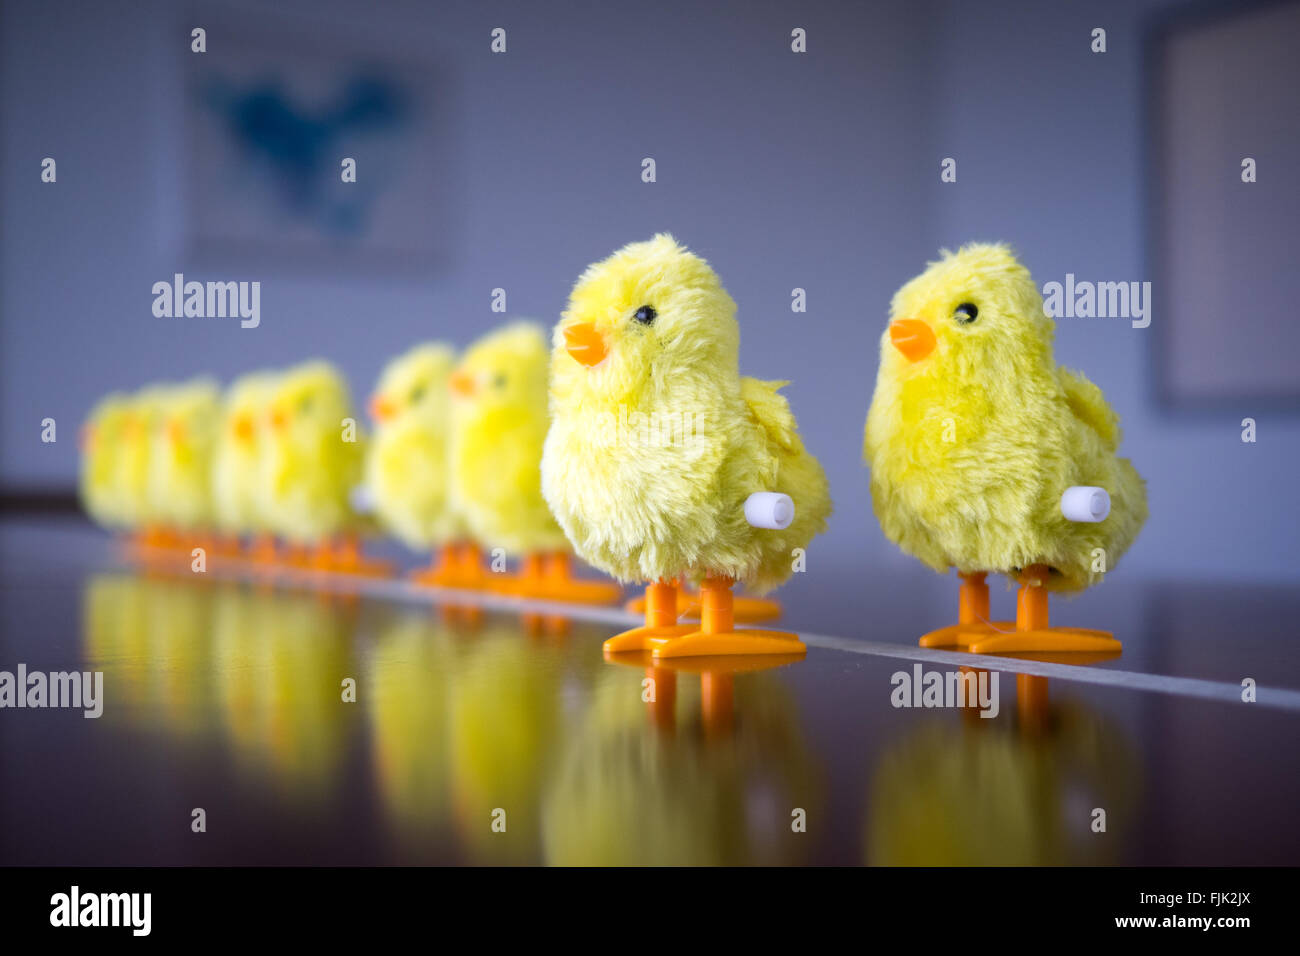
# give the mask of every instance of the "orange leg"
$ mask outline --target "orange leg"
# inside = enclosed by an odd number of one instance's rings
[[[520,575],[513,583],[512,592],[524,596],[559,601],[593,604],[615,603],[621,596],[623,590],[614,582],[579,580],[573,576],[571,556],[567,552],[556,551],[547,553],[536,553],[526,556]]]
[[[312,563],[312,554],[307,545],[295,542],[287,542],[281,552],[280,563],[284,565],[295,567],[310,567]]]
[[[479,589],[489,584],[488,577],[489,572],[485,568],[481,549],[472,542],[463,542],[458,546],[453,583],[447,586],[468,589]]]
[[[645,596],[645,625],[622,633],[605,641],[603,647],[606,654],[653,650],[657,644],[696,631],[694,625],[676,625],[678,613],[677,582],[659,581],[647,585]]]
[[[986,571],[960,575],[958,623],[927,633],[920,638],[919,645],[925,647],[966,646],[989,635],[1011,629],[1014,625],[1010,622],[989,622],[989,590],[986,581]]]
[[[251,541],[247,550],[247,556],[251,561],[261,564],[274,564],[277,559],[277,546],[274,536],[269,533],[261,533]]]
[[[391,572],[391,566],[386,562],[367,559],[362,552],[359,534],[353,532],[345,532],[336,539],[331,550],[327,541],[318,552],[318,560],[323,555],[325,563],[323,568],[340,573],[365,576],[385,576]]]
[[[687,615],[698,618],[699,608],[698,594],[679,586],[677,590],[677,613],[679,617]],[[624,609],[630,613],[639,614],[645,614],[647,605],[646,597],[642,595],[628,600],[624,605]]]
[[[310,560],[310,566],[314,569],[323,571],[333,569],[333,552],[330,541],[326,538],[321,540],[311,551]]]
[[[176,538],[173,532],[165,526],[158,524],[153,524],[145,527],[139,539],[140,545],[145,548],[154,549],[167,549],[176,547]]]
[[[362,559],[359,537],[354,534],[345,534],[337,540],[334,556],[336,566],[342,570],[349,570],[360,566]]]
[[[731,578],[710,576],[705,578],[701,590],[701,615],[700,628],[692,633],[655,642],[653,652],[656,658],[695,656],[771,654],[802,655],[806,653],[806,646],[792,633],[754,629],[736,630],[734,624],[732,582]]]
[[[429,567],[412,573],[411,577],[414,583],[438,586],[447,586],[446,582],[454,580],[456,575],[459,556],[459,545],[448,543],[441,546],[436,553]]]
[[[780,602],[772,599],[737,595],[733,597],[733,614],[736,621],[747,623],[754,623],[776,619],[781,616],[783,610]],[[678,591],[678,605],[679,617],[698,620],[701,613],[701,603],[699,593],[682,588]],[[626,610],[632,613],[643,613],[645,608],[645,597],[637,597],[628,601],[624,606]]]
[[[1017,598],[1017,616],[1014,632],[987,635],[972,642],[969,649],[974,653],[995,654],[1007,653],[1072,652],[1114,653],[1120,651],[1122,646],[1109,632],[1090,629],[1050,626],[1048,594],[1046,584],[1050,572],[1046,565],[1032,565],[1022,570]]]

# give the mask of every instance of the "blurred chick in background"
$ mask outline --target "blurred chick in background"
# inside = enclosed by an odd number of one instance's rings
[[[523,570],[511,589],[523,594],[597,603],[617,600],[621,591],[610,583],[577,581],[571,576],[569,543],[542,496],[541,459],[548,428],[547,399],[548,350],[543,329],[532,322],[514,322],[483,337],[467,350],[450,380],[453,396],[450,480],[452,507],[463,516],[473,537],[484,546],[523,555]]]
[[[117,506],[123,525],[136,531],[136,544],[146,546],[165,545],[169,543],[169,535],[159,523],[160,505],[150,496],[150,480],[153,437],[162,420],[166,390],[162,386],[145,386],[134,394],[130,401],[130,410],[123,428],[121,445],[114,457],[116,476],[113,483]]]
[[[361,558],[359,543],[360,520],[351,507],[351,493],[363,476],[364,438],[353,414],[348,386],[336,368],[325,361],[309,361],[284,372],[275,385],[268,407],[269,429],[258,480],[260,507],[272,529],[295,549],[314,547],[313,565],[319,569],[356,573],[381,571]]]
[[[118,459],[121,453],[124,434],[131,415],[131,399],[123,393],[112,393],[99,401],[91,411],[79,434],[79,444],[81,452],[79,491],[82,505],[93,520],[104,527],[116,529],[127,527],[127,519],[117,484],[119,468]]]
[[[1133,542],[1147,516],[1146,487],[1131,462],[1116,456],[1121,437],[1118,419],[1096,386],[1080,374],[1057,366],[1052,351],[1053,326],[1031,275],[1004,245],[970,244],[955,254],[947,253],[894,294],[890,325],[882,337],[879,373],[865,429],[864,457],[870,466],[874,509],[888,539],[939,572],[955,566],[963,580],[958,624],[922,637],[922,645],[962,644],[977,652],[1118,650],[1119,644],[1102,631],[1047,627],[1047,589],[1081,590],[1101,579]],[[986,572],[1020,576],[1016,632],[1002,633],[1010,625],[989,623]],[[1084,493],[1086,510],[1080,515],[1064,497],[1067,491]]]
[[[256,537],[259,543],[250,549],[255,558],[273,555],[274,547],[266,522],[259,508],[258,484],[260,458],[266,448],[269,423],[269,405],[276,383],[275,372],[260,371],[244,375],[232,382],[226,394],[216,448],[213,475],[214,512],[218,529],[225,535]]]
[[[413,551],[440,549],[437,565],[416,576],[429,583],[453,586],[462,576],[457,573],[465,562],[471,575],[479,560],[471,547],[462,545],[463,527],[448,504],[447,451],[450,427],[450,398],[447,385],[456,359],[450,346],[437,342],[418,345],[391,361],[383,371],[369,404],[376,431],[366,456],[365,479],[380,524]]]
[[[784,582],[793,571],[794,554],[825,528],[831,506],[826,478],[818,462],[803,448],[781,384],[740,377],[738,365],[739,332],[735,304],[709,265],[666,235],[629,245],[583,273],[555,330],[551,388],[552,427],[547,438],[543,468],[543,493],[581,557],[623,581],[647,581],[646,626],[606,641],[606,652],[651,650],[659,657],[737,653],[804,653],[795,636],[771,631],[733,631],[732,582],[741,581],[760,593]],[[678,608],[676,578],[703,578],[701,627],[675,624]]]
[[[148,496],[162,523],[173,533],[182,536],[179,545],[186,548],[209,543],[207,537],[214,528],[211,487],[213,458],[220,411],[220,392],[215,380],[202,378],[164,388],[161,398],[160,418],[152,432],[149,456]]]

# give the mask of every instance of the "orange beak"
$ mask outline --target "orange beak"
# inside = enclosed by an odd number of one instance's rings
[[[588,367],[595,367],[608,355],[608,348],[604,336],[591,322],[580,322],[564,328],[567,352],[578,362]]]
[[[167,424],[167,435],[169,440],[174,444],[179,444],[183,442],[185,438],[185,427],[182,421],[172,419]]]
[[[448,380],[450,388],[454,394],[464,397],[471,397],[476,392],[476,384],[472,375],[466,371],[458,369],[452,373]]]
[[[892,344],[911,362],[917,362],[929,355],[936,346],[936,338],[929,324],[922,320],[909,318],[893,321],[888,328]]]
[[[288,426],[288,417],[284,410],[279,408],[276,408],[271,411],[270,420],[273,427],[278,431],[282,431]]]
[[[372,419],[378,422],[386,422],[395,417],[397,410],[395,404],[391,401],[379,395],[376,395],[371,398],[369,409]]]
[[[88,425],[84,425],[80,430],[78,434],[78,447],[83,450],[94,445],[95,439],[95,427]]]
[[[233,424],[234,433],[237,439],[246,443],[251,443],[255,436],[254,424],[251,415],[245,413],[236,417]]]

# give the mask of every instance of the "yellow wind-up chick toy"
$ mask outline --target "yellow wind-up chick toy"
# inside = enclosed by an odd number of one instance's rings
[[[215,381],[204,378],[167,387],[162,394],[161,417],[153,431],[149,460],[148,495],[162,522],[172,533],[182,535],[178,542],[184,548],[207,543],[214,526],[211,487],[213,456],[220,412],[220,391]]]
[[[310,361],[282,373],[268,402],[269,428],[259,479],[260,508],[273,530],[296,548],[311,546],[315,551],[312,563],[317,569],[356,573],[387,573],[387,567],[365,561],[359,549],[360,520],[351,506],[351,493],[361,480],[365,439],[353,414],[349,390],[341,374],[329,362]]]
[[[1098,581],[1130,546],[1148,515],[1144,483],[1130,462],[1116,456],[1121,437],[1118,419],[1096,386],[1078,373],[1056,366],[1052,350],[1053,325],[1031,276],[1004,245],[972,244],[935,262],[893,296],[890,325],[882,338],[879,374],[864,433],[875,511],[886,535],[902,549],[940,572],[955,566],[962,578],[958,624],[923,636],[922,646],[962,645],[977,653],[1056,651],[1118,652],[1120,644],[1104,631],[1048,627],[1047,589],[1081,590]],[[1020,578],[1016,623],[989,623],[987,571]]]
[[[79,445],[81,452],[81,466],[79,487],[82,504],[89,516],[101,526],[113,529],[126,529],[129,525],[118,483],[119,462],[124,436],[132,411],[131,397],[121,393],[113,393],[100,400],[91,411],[79,434]]]
[[[650,650],[659,657],[729,654],[799,654],[806,649],[794,634],[734,628],[731,584],[739,580],[759,594],[785,581],[793,571],[794,553],[824,529],[831,508],[826,478],[818,462],[804,449],[780,384],[740,377],[738,369],[739,330],[734,303],[709,265],[666,235],[629,245],[583,273],[555,330],[551,382],[552,423],[543,459],[543,491],[579,556],[623,581],[646,581],[646,626],[609,639],[606,653]],[[701,625],[677,625],[677,580],[703,578]]]
[[[259,485],[261,456],[266,453],[269,426],[269,404],[276,385],[276,374],[268,371],[248,373],[232,382],[227,391],[216,449],[213,476],[213,503],[218,528],[225,535],[251,537],[250,554],[256,559],[266,560],[274,557],[274,545],[269,526],[260,506]]]
[[[369,405],[376,431],[366,457],[366,482],[380,524],[414,551],[439,550],[437,565],[416,575],[417,580],[451,586],[457,582],[457,572],[466,557],[472,565],[478,560],[465,552],[463,526],[449,506],[447,448],[450,429],[450,403],[447,385],[456,359],[451,348],[441,343],[426,343],[415,346],[385,366]]]
[[[129,410],[123,429],[121,445],[115,455],[115,495],[121,519],[125,527],[135,530],[135,545],[148,548],[175,544],[163,527],[160,504],[150,495],[151,465],[155,432],[161,427],[166,403],[167,387],[152,384],[137,391],[130,399]]]
[[[482,546],[524,555],[520,578],[501,582],[507,589],[522,595],[588,603],[605,603],[617,600],[621,590],[609,582],[580,581],[571,576],[571,547],[541,494],[541,457],[548,426],[547,403],[548,350],[544,331],[534,323],[518,321],[488,334],[469,348],[451,378],[453,405],[450,482],[453,508],[464,517],[473,536]]]

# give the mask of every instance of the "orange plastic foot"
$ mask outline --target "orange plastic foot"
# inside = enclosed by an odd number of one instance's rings
[[[1054,627],[1040,630],[1018,630],[1008,633],[989,636],[970,645],[969,650],[977,654],[994,654],[1040,652],[1085,652],[1111,654],[1122,650],[1122,644],[1106,631],[1080,628]]]
[[[696,630],[686,635],[657,643],[652,653],[656,660],[681,657],[748,655],[776,655],[799,656],[806,654],[806,647],[794,633],[753,629],[708,633]]]
[[[413,571],[410,576],[412,583],[435,586],[450,586],[445,582],[454,579],[459,557],[459,549],[457,545],[451,544],[443,544],[435,554],[434,559],[429,567]]]
[[[531,554],[526,557],[519,576],[507,582],[506,589],[517,596],[576,603],[605,604],[616,602],[622,595],[622,588],[613,582],[579,580],[572,576],[571,557],[566,552],[555,552],[547,554]]]
[[[320,543],[311,551],[308,563],[313,570],[326,571],[331,570],[333,559],[332,551],[328,539]]]
[[[1022,570],[1017,598],[1017,617],[1014,630],[1009,633],[991,635],[971,643],[969,650],[977,654],[1082,652],[1089,653],[1114,654],[1122,650],[1122,644],[1106,631],[1078,628],[1050,626],[1048,595],[1045,587],[1050,571],[1045,565],[1032,565]]]
[[[706,577],[701,588],[701,620],[699,629],[691,633],[655,643],[652,654],[656,659],[663,658],[733,655],[803,655],[807,647],[792,633],[754,629],[734,630],[732,580],[724,577]]]
[[[778,600],[741,595],[733,597],[733,615],[735,620],[739,622],[758,622],[772,620],[780,617],[784,609]]]
[[[481,550],[475,545],[465,541],[444,546],[440,551],[437,564],[433,567],[413,574],[413,580],[417,583],[440,587],[465,590],[480,590],[489,588],[492,577],[483,565]]]
[[[992,622],[988,621],[989,609],[989,592],[986,580],[986,571],[960,575],[958,623],[932,631],[922,636],[918,642],[921,647],[967,647],[988,637],[1014,629],[1014,622]]]
[[[328,571],[332,573],[371,577],[387,576],[392,573],[392,567],[390,563],[367,558],[362,552],[359,537],[354,534],[346,534],[339,537],[332,545],[328,540],[319,545],[313,557],[312,566],[317,570]]]
[[[632,629],[610,638],[604,642],[603,649],[606,654],[614,654],[650,651],[654,652],[667,643],[698,631],[695,625],[687,624],[654,627],[646,626]]]
[[[605,655],[651,651],[664,642],[692,633],[697,629],[692,625],[677,625],[678,588],[674,582],[661,581],[647,585],[644,603],[646,618],[646,625],[622,633],[605,641],[603,647]]]
[[[260,534],[250,542],[245,552],[247,559],[257,564],[274,564],[277,559],[277,546],[273,535],[267,534]]]
[[[158,525],[153,525],[145,528],[137,539],[140,546],[145,549],[175,549],[178,543],[177,535],[171,529]]]

